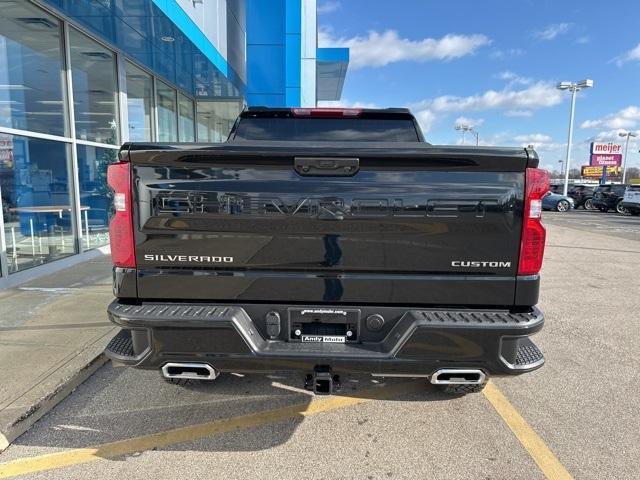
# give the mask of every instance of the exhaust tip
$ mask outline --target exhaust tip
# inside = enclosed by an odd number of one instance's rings
[[[457,384],[461,385],[466,384],[472,384],[476,385],[485,383],[486,379],[486,376],[482,370],[476,369],[440,369],[431,376],[430,381],[433,384],[442,385]]]
[[[185,379],[204,380],[214,380],[219,376],[219,372],[209,365],[205,363],[167,363],[161,368],[162,374],[165,378]]]

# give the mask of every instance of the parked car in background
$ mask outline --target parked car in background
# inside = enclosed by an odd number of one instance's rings
[[[573,198],[576,209],[582,207],[586,210],[590,210],[594,209],[592,202],[592,198],[597,185],[575,185],[568,191],[568,195]]]
[[[640,185],[631,185],[626,188],[621,205],[622,207],[631,214],[635,216],[640,215]]]
[[[570,196],[566,196],[549,191],[542,199],[542,206],[543,210],[554,210],[559,212],[563,212],[571,210],[574,206],[574,200]]]
[[[607,185],[600,185],[595,189],[592,200],[592,206],[602,212],[607,212],[610,210],[614,210],[622,214],[627,212],[622,205],[622,201],[627,185],[621,184],[609,184]]]

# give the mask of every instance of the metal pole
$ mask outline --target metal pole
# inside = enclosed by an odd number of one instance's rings
[[[567,151],[565,163],[565,177],[563,191],[563,195],[566,196],[568,192],[569,173],[570,167],[570,159],[572,147],[572,140],[574,124],[575,105],[576,101],[576,95],[578,88],[574,85],[571,90],[572,90],[572,96],[570,116],[570,122],[568,138]]]
[[[475,133],[476,139],[476,146],[479,146],[479,134],[476,130],[474,133]]]
[[[90,240],[90,235],[88,219],[88,210],[84,210],[84,216],[86,232],[86,247],[88,251],[91,247]]]
[[[466,130],[462,129],[462,145],[465,145],[465,138]]]
[[[14,266],[15,271],[19,270],[18,269],[18,260],[17,245],[15,231],[15,227],[11,226],[12,246],[12,255]]]
[[[627,132],[626,139],[625,152],[622,161],[622,168],[623,172],[622,177],[622,184],[625,184],[626,175],[627,161],[627,157],[629,144],[630,136],[631,136],[629,132]]]
[[[35,245],[34,230],[33,219],[31,218],[29,219],[30,225],[31,242],[32,250],[32,258],[35,258]]]
[[[67,108],[69,119],[69,133],[72,139],[71,148],[71,164],[67,166],[69,174],[70,211],[72,243],[72,253],[82,253],[83,237],[80,203],[80,187],[79,183],[78,150],[75,114],[75,107],[73,87],[73,77],[71,61],[70,32],[69,24],[65,21],[63,25],[62,45],[65,59],[64,63],[65,67],[64,73],[66,76],[66,94]],[[64,234],[64,227],[62,227],[62,247],[64,252],[65,247]],[[49,245],[50,239],[48,238]]]

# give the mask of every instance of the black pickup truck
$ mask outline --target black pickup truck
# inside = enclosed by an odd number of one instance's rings
[[[532,150],[516,148],[437,146],[425,142],[415,119],[406,109],[283,109],[249,108],[240,115],[226,143],[211,145],[125,144],[108,171],[108,182],[114,192],[114,212],[110,227],[116,300],[107,307],[110,320],[123,328],[106,349],[113,362],[159,371],[171,383],[214,379],[222,372],[301,371],[306,387],[318,393],[331,393],[338,385],[340,373],[361,373],[384,377],[424,377],[451,394],[481,391],[490,375],[516,375],[539,368],[545,358],[529,337],[543,328],[543,315],[536,307],[546,233],[540,221],[542,196],[549,190],[549,178]]]

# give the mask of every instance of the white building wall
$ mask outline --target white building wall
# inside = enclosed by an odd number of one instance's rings
[[[301,0],[302,4],[301,13],[301,56],[301,106],[306,107],[316,107],[316,61],[317,39],[317,9],[316,0]]]
[[[226,61],[227,57],[227,4],[226,0],[202,0],[202,3],[196,2],[192,0],[176,0],[181,7],[217,49]]]

